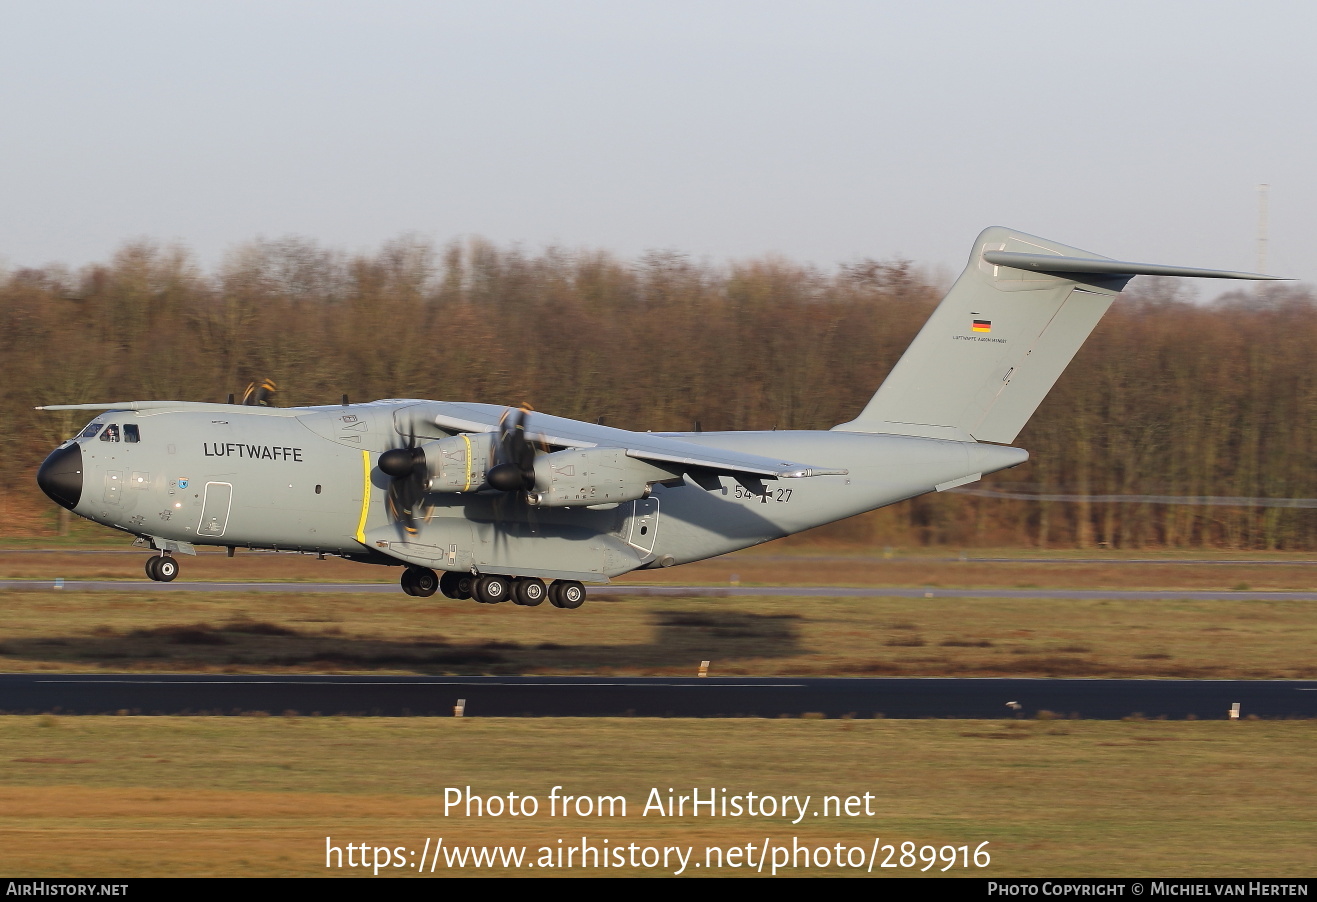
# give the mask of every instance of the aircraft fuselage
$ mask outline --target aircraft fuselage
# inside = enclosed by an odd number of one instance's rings
[[[400,425],[404,417],[446,406],[442,402],[386,401],[346,406],[288,409],[203,404],[204,409],[107,410],[49,458],[38,477],[48,494],[80,516],[146,538],[162,550],[188,551],[197,545],[231,546],[333,554],[376,563],[407,563],[436,570],[601,581],[638,568],[674,565],[721,555],[1022,463],[1028,454],[1016,448],[906,436],[814,431],[664,434],[706,448],[767,457],[824,462],[848,473],[802,479],[746,480],[723,474],[700,486],[687,477],[653,485],[649,497],[622,503],[533,508],[497,490],[427,494],[427,515],[409,530],[391,517],[387,502],[390,479],[377,465],[380,454],[401,444]],[[556,424],[589,425],[536,414],[536,423],[551,431]],[[56,472],[78,470],[78,481]],[[451,434],[432,428],[433,439]],[[473,405],[451,405],[460,412]]]

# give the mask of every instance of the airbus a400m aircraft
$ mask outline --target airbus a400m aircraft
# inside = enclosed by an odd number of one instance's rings
[[[599,583],[636,569],[668,567],[737,550],[929,492],[957,487],[1028,460],[1028,452],[1010,445],[1129,278],[1139,274],[1237,279],[1273,278],[1254,274],[1121,262],[996,226],[979,235],[964,271],[859,416],[825,431],[640,433],[488,404],[402,399],[295,409],[181,401],[139,401],[42,407],[104,411],[46,458],[36,479],[48,496],[78,515],[131,534],[159,553],[148,558],[146,572],[153,580],[170,581],[179,573],[178,557],[203,545],[333,554],[359,562],[404,566],[400,585],[410,595],[451,597],[575,608],[585,599],[584,583]]]

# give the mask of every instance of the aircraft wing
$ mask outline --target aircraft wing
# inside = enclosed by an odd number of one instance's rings
[[[776,479],[848,474],[848,470],[718,449],[664,435],[636,432],[532,412],[525,419],[526,439],[561,448],[624,448],[628,456],[661,464],[675,464],[682,468]],[[423,405],[435,425],[447,431],[484,433],[497,431],[509,408],[495,405],[436,402]]]

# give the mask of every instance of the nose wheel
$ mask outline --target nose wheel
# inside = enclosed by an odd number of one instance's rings
[[[173,581],[179,573],[179,564],[172,556],[159,555],[148,558],[145,565],[145,571],[148,577],[155,581],[166,582]]]

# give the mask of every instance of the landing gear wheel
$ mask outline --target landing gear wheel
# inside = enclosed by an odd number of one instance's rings
[[[414,580],[415,594],[419,597],[428,597],[433,596],[438,589],[439,579],[437,575],[433,570],[426,568],[418,568],[419,570]]]
[[[580,582],[567,580],[569,581],[555,581],[550,588],[549,595],[551,603],[556,607],[567,609],[573,609],[578,608],[584,603],[586,595],[585,588]]]
[[[403,573],[400,581],[403,589],[407,594],[418,597],[431,597],[439,587],[439,579],[432,569],[410,566]]]
[[[179,572],[179,566],[176,560],[171,557],[161,556],[155,559],[156,563],[154,569],[155,579],[162,582],[168,582],[174,580],[177,576]]]
[[[145,566],[145,571],[147,576],[154,581],[159,581],[160,578],[156,570],[157,563],[161,558],[154,555],[146,559]]]
[[[506,577],[494,575],[481,576],[476,582],[475,593],[477,600],[487,604],[494,604],[507,601],[510,594],[510,580]]]
[[[471,597],[471,588],[472,577],[468,574],[452,571],[445,571],[439,579],[439,589],[446,597],[454,599],[467,599]]]
[[[585,586],[573,579],[566,579],[566,581],[554,583],[558,588],[558,607],[565,607],[570,611],[585,604]]]
[[[547,587],[541,579],[531,577],[517,579],[513,588],[513,600],[516,604],[524,606],[536,606],[542,603],[547,594]]]

